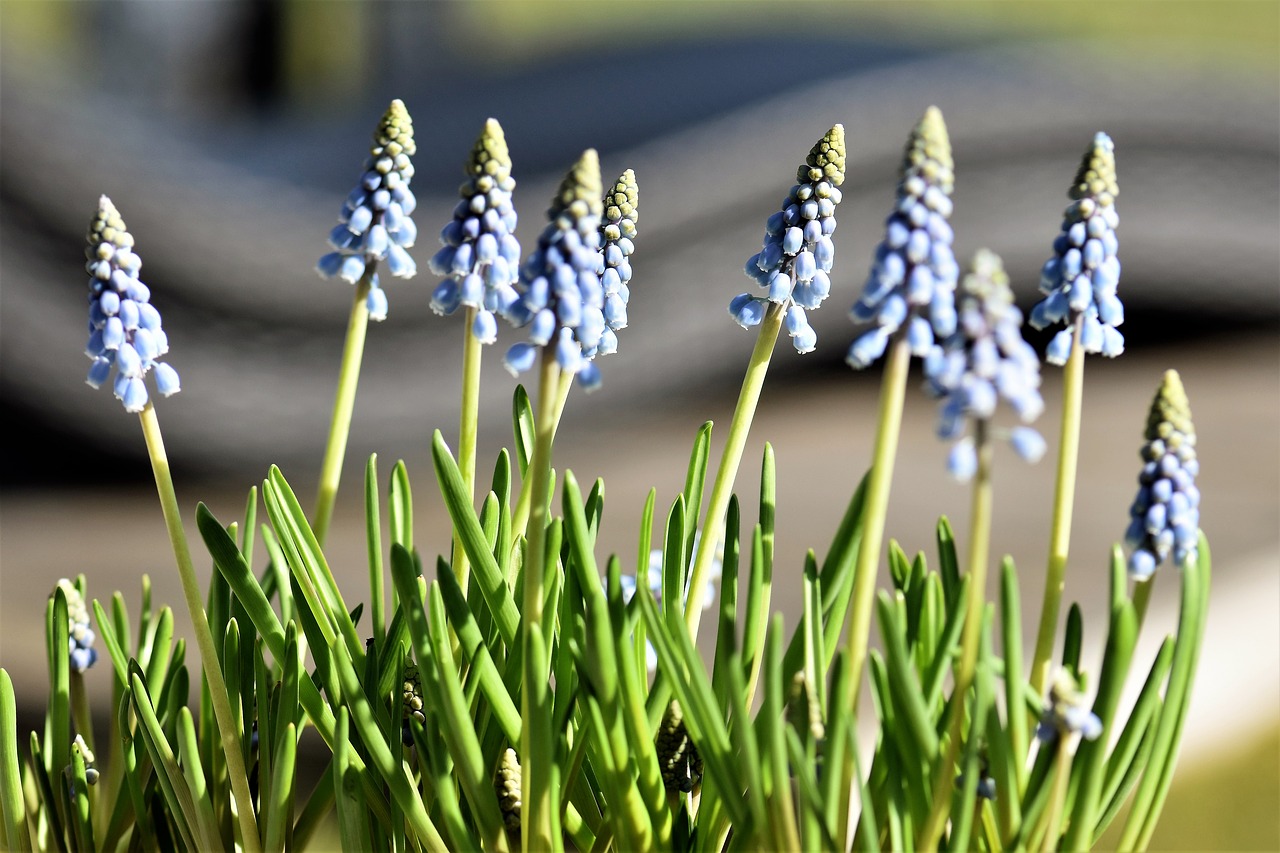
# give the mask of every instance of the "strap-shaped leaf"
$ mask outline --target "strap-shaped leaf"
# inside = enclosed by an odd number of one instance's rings
[[[140,672],[135,667],[130,676],[130,699],[139,721],[138,731],[146,747],[173,821],[184,841],[190,849],[212,850],[221,848],[221,840],[217,833],[200,820],[193,798],[168,742],[157,719]]]
[[[31,849],[21,779],[20,759],[18,749],[16,700],[12,681],[6,670],[0,667],[0,814],[6,849],[13,851],[27,851]]]

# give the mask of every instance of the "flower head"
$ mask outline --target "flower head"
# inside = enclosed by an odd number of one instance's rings
[[[442,229],[440,239],[443,246],[428,262],[433,273],[448,277],[434,291],[430,305],[437,314],[453,314],[461,304],[476,309],[472,332],[481,343],[490,344],[496,340],[497,328],[494,314],[503,314],[519,298],[514,288],[519,276],[520,246],[514,235],[518,219],[511,201],[515,183],[511,176],[511,161],[503,130],[495,119],[489,118],[474,146],[466,167],[467,180],[459,187],[460,200],[455,207],[452,220]]]
[[[602,192],[598,156],[594,149],[587,149],[564,178],[548,212],[549,222],[540,236],[536,248],[522,266],[517,287],[518,299],[510,305],[505,316],[515,327],[530,326],[530,340],[511,346],[503,363],[514,376],[533,365],[538,348],[553,346],[554,356],[564,373],[579,374],[598,350],[607,327],[604,314],[605,300],[601,278],[605,265],[601,250]]]
[[[1124,338],[1116,328],[1124,322],[1123,306],[1116,294],[1120,273],[1116,232],[1119,223],[1114,201],[1118,193],[1113,142],[1107,134],[1098,132],[1086,152],[1069,193],[1072,202],[1066,209],[1061,233],[1053,243],[1054,256],[1045,263],[1041,273],[1040,288],[1047,296],[1033,308],[1028,321],[1038,330],[1062,322],[1068,325],[1051,340],[1046,352],[1046,360],[1054,364],[1065,364],[1072,346],[1072,328],[1078,320],[1081,324],[1081,344],[1085,352],[1114,357],[1124,352]]]
[[[62,578],[57,583],[57,587],[63,591],[67,606],[68,621],[70,666],[74,672],[83,673],[95,663],[98,655],[93,646],[95,635],[91,628],[89,612],[85,601],[78,587],[70,579]],[[85,760],[92,761],[92,755]]]
[[[928,354],[936,337],[946,338],[956,329],[954,294],[959,272],[952,249],[953,231],[948,221],[953,208],[954,169],[948,132],[939,109],[931,105],[913,130],[907,142],[894,208],[886,221],[886,235],[876,250],[863,293],[850,311],[855,323],[874,322],[874,326],[858,336],[848,350],[846,362],[856,370],[868,366],[883,354],[891,336],[905,325],[912,352],[919,357]]]
[[[782,208],[767,219],[762,249],[748,260],[745,269],[747,276],[757,282],[765,295],[739,294],[729,303],[729,313],[744,329],[759,324],[772,303],[785,313],[785,325],[797,352],[808,353],[816,347],[816,334],[808,322],[805,311],[817,308],[830,292],[834,250],[832,235],[836,227],[835,208],[843,196],[839,188],[844,179],[846,151],[843,125],[837,123],[813,146],[804,164],[798,167],[796,182],[782,202]]]
[[[655,745],[664,786],[671,793],[688,793],[703,779],[703,761],[695,745],[688,734],[679,702],[673,698],[664,712],[662,720],[655,738]]]
[[[387,301],[375,271],[378,260],[385,260],[392,276],[408,279],[416,274],[416,264],[406,250],[414,245],[418,229],[410,217],[417,204],[409,185],[415,171],[410,159],[416,152],[411,118],[402,101],[397,99],[391,102],[373,135],[374,140],[360,180],[344,202],[339,215],[339,223],[330,233],[328,242],[336,250],[321,257],[316,270],[325,278],[337,277],[355,284],[368,274],[370,287],[367,303],[370,319],[380,321],[386,318]]]
[[[165,398],[181,390],[177,372],[169,365],[158,361],[168,350],[167,334],[162,330],[160,312],[149,302],[150,290],[138,277],[142,260],[133,250],[134,240],[111,200],[103,194],[100,198],[97,213],[87,232],[86,269],[89,274],[89,337],[85,352],[92,362],[86,381],[95,390],[108,380],[115,368],[114,393],[128,412],[141,413],[150,399],[143,378],[153,369],[157,389]]]
[[[411,720],[415,720],[420,725],[425,725],[426,719],[424,709],[424,701],[422,691],[421,678],[416,664],[410,662],[405,664],[402,682],[401,698],[402,726],[401,732],[403,745],[409,746],[414,744],[411,726]]]
[[[987,249],[978,250],[961,287],[956,329],[939,344],[932,345],[924,361],[927,391],[942,399],[938,435],[947,440],[959,438],[964,431],[966,419],[989,421],[994,415],[999,399],[1008,403],[1024,424],[1035,420],[1043,410],[1037,352],[1021,337],[1022,314],[1016,305],[1000,257]],[[1030,462],[1037,461],[1044,452],[1045,442],[1034,429],[1018,426],[1008,436],[1013,449]],[[954,446],[949,464],[952,474],[963,481],[971,477],[976,467],[976,452],[972,438],[963,438]]]
[[[1056,672],[1035,736],[1045,743],[1053,742],[1060,736],[1078,734],[1085,739],[1094,740],[1102,734],[1102,721],[1089,709],[1087,698],[1080,690],[1075,678],[1064,667]]]
[[[634,172],[628,169],[619,176],[605,197],[601,227],[601,252],[604,262],[601,282],[604,292],[604,314],[605,328],[595,352],[587,356],[610,354],[617,350],[617,332],[628,325],[629,284],[632,274],[630,259],[633,252],[638,220],[638,189]]]
[[[1195,446],[1196,436],[1188,401],[1178,373],[1168,369],[1150,408],[1141,455],[1143,464],[1139,477],[1139,490],[1130,510],[1131,520],[1125,539],[1133,550],[1128,563],[1130,576],[1138,580],[1150,578],[1160,563],[1172,554],[1174,564],[1181,566],[1198,558],[1199,512],[1200,494],[1195,482],[1199,467]]]
[[[504,824],[508,831],[518,833],[521,827],[521,798],[522,774],[518,757],[514,749],[509,747],[504,750],[498,769],[495,774],[494,783],[503,817]]]

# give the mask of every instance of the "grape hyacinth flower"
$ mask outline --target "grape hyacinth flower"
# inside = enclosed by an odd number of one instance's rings
[[[462,305],[476,309],[471,331],[480,343],[491,344],[496,341],[497,329],[495,315],[505,314],[518,297],[513,285],[518,281],[521,249],[515,235],[517,216],[511,200],[515,182],[511,175],[511,160],[503,131],[498,121],[489,118],[474,146],[466,167],[467,180],[459,187],[460,200],[454,209],[453,218],[441,231],[440,240],[443,246],[429,261],[430,271],[447,278],[433,292],[430,308],[438,314],[451,315]]]
[[[171,366],[157,360],[168,352],[168,342],[158,310],[150,302],[150,290],[138,277],[142,260],[133,250],[134,240],[111,200],[103,194],[99,200],[97,213],[87,232],[86,270],[89,274],[89,337],[85,352],[92,362],[86,381],[95,390],[109,379],[114,367],[113,393],[129,413],[141,413],[150,399],[143,379],[153,368],[157,391],[165,398],[181,390],[178,374]]]
[[[67,605],[70,666],[75,673],[84,673],[96,662],[98,655],[93,645],[96,636],[91,628],[89,611],[85,601],[76,585],[66,578],[60,578],[56,586],[63,591]]]
[[[1133,550],[1128,563],[1130,577],[1140,581],[1150,579],[1160,563],[1171,555],[1176,566],[1198,559],[1199,512],[1200,494],[1195,482],[1199,467],[1196,451],[1196,436],[1188,401],[1178,372],[1168,370],[1151,406],[1146,426],[1138,493],[1130,509],[1132,519],[1126,534],[1126,541]]]
[[[970,269],[961,286],[957,327],[942,343],[932,346],[924,362],[927,392],[943,399],[937,431],[942,440],[960,439],[953,447],[948,462],[949,472],[961,482],[971,479],[979,464],[973,436],[962,437],[967,419],[989,421],[994,415],[999,399],[1008,403],[1024,424],[1034,420],[1043,412],[1038,354],[1021,336],[1022,313],[1015,304],[1008,278],[999,256],[985,248],[976,252]],[[1032,427],[1018,426],[1007,434],[1014,451],[1028,462],[1038,461],[1046,449],[1044,440]]]
[[[1106,134],[1099,131],[1085,155],[1069,193],[1072,202],[1066,209],[1061,233],[1053,243],[1054,256],[1043,265],[1040,288],[1047,296],[1033,308],[1028,321],[1034,328],[1041,329],[1063,322],[1068,326],[1056,334],[1047,347],[1045,359],[1055,365],[1065,364],[1071,352],[1074,325],[1080,322],[1080,341],[1084,351],[1114,357],[1124,352],[1124,336],[1116,329],[1124,320],[1123,306],[1116,294],[1120,273],[1116,232],[1119,223],[1114,201],[1118,193],[1113,140]]]
[[[530,340],[510,346],[503,363],[515,377],[533,366],[540,348],[551,346],[558,365],[565,374],[578,375],[598,350],[607,326],[604,315],[605,299],[601,279],[605,262],[600,250],[600,229],[603,205],[598,156],[594,149],[587,149],[564,178],[548,211],[549,223],[540,236],[537,247],[522,266],[517,291],[520,297],[508,307],[507,318],[515,327],[530,327]],[[588,387],[598,387],[598,377],[588,376],[594,380]]]
[[[850,311],[854,323],[874,322],[875,326],[860,334],[851,345],[845,361],[855,369],[862,369],[884,355],[889,339],[904,326],[913,355],[924,357],[936,340],[951,335],[956,327],[954,293],[959,273],[952,249],[953,231],[948,221],[953,209],[954,168],[948,133],[940,109],[931,105],[911,133],[905,151],[894,209],[886,221],[886,234],[876,250],[863,292]]]
[[[729,303],[729,313],[744,329],[760,324],[771,303],[785,312],[785,325],[797,353],[812,352],[816,345],[816,335],[804,312],[818,308],[830,293],[834,251],[832,235],[836,227],[835,208],[842,198],[840,187],[844,180],[846,152],[843,126],[837,123],[813,146],[804,164],[797,168],[797,182],[783,200],[781,210],[768,217],[762,250],[751,256],[745,267],[746,275],[758,283],[765,295],[739,294]]]
[[[1066,668],[1060,668],[1050,688],[1046,704],[1036,731],[1036,737],[1043,742],[1052,743],[1062,736],[1079,735],[1085,739],[1094,740],[1102,734],[1102,721],[1088,708],[1087,699],[1079,689],[1076,680]]]
[[[617,332],[628,325],[629,284],[632,274],[630,258],[633,253],[638,217],[638,188],[633,170],[628,169],[617,179],[605,198],[601,226],[601,252],[604,262],[601,282],[604,292],[604,305],[603,309],[605,328],[595,349],[583,353],[590,360],[578,374],[579,382],[589,391],[598,387],[601,379],[598,368],[594,363],[594,356],[611,354],[617,351]]]
[[[416,264],[406,250],[414,245],[418,229],[410,217],[416,206],[416,200],[409,186],[415,171],[410,158],[416,154],[412,120],[402,101],[396,98],[390,104],[373,135],[374,142],[359,182],[344,202],[339,215],[339,224],[332,229],[327,242],[336,250],[321,257],[316,269],[323,278],[340,278],[354,285],[368,274],[369,286],[367,305],[370,319],[381,322],[387,315],[387,299],[379,284],[376,269],[377,262],[385,260],[392,276],[411,279],[416,273]]]

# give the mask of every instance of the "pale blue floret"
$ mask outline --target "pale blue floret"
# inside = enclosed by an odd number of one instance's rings
[[[88,606],[78,588],[68,578],[61,578],[56,585],[64,592],[67,607],[70,668],[77,673],[84,673],[96,662],[98,655],[94,647],[95,635],[91,628]]]
[[[1139,490],[1130,508],[1131,519],[1125,538],[1132,551],[1129,562],[1129,574],[1136,580],[1148,580],[1164,560],[1171,558],[1178,567],[1198,558],[1200,492],[1194,482],[1200,468],[1195,448],[1196,437],[1188,402],[1178,374],[1170,369],[1166,374],[1150,410],[1141,457],[1144,462],[1139,474]]]
[[[153,368],[157,391],[166,398],[181,390],[178,374],[172,367],[158,360],[168,352],[168,339],[161,326],[160,313],[150,302],[150,289],[137,278],[142,262],[133,249],[134,242],[118,212],[108,197],[101,196],[96,216],[87,233],[86,270],[89,274],[89,336],[84,353],[92,361],[85,381],[95,390],[110,380],[114,368],[113,392],[128,412],[141,413],[150,399],[143,379]]]
[[[1046,744],[1056,742],[1058,738],[1076,735],[1088,740],[1095,740],[1102,734],[1103,726],[1099,717],[1091,711],[1087,704],[1087,699],[1080,691],[1076,681],[1069,671],[1064,668],[1058,670],[1048,695],[1035,736]]]
[[[835,209],[842,197],[839,187],[844,179],[845,149],[843,126],[837,124],[813,147],[806,161],[797,171],[797,181],[781,204],[783,208],[768,218],[761,250],[748,260],[744,272],[763,289],[763,295],[739,294],[729,304],[729,315],[745,329],[761,323],[771,304],[784,314],[785,327],[798,353],[812,352],[816,346],[816,333],[808,322],[805,311],[818,308],[831,292],[830,276],[836,251],[831,237],[836,227]]]
[[[959,271],[952,249],[953,232],[948,220],[952,212],[953,164],[949,140],[940,110],[931,106],[911,133],[902,165],[895,206],[886,221],[885,235],[874,254],[871,268],[861,296],[851,308],[850,317],[857,324],[874,324],[857,336],[847,352],[846,361],[854,369],[862,369],[882,357],[890,338],[904,325],[911,353],[924,358],[937,340],[955,332],[954,294]]]
[[[1121,273],[1116,232],[1119,222],[1114,202],[1118,192],[1115,176],[1114,143],[1107,134],[1099,132],[1086,153],[1069,194],[1073,202],[1066,208],[1060,234],[1053,243],[1054,254],[1041,269],[1040,290],[1047,296],[1030,311],[1029,323],[1039,330],[1064,322],[1068,327],[1055,334],[1046,351],[1046,362],[1061,365],[1069,358],[1072,346],[1072,328],[1078,320],[1081,326],[1081,345],[1084,352],[1114,357],[1124,352],[1124,337],[1116,328],[1124,322],[1124,308],[1116,293]]]
[[[548,212],[549,221],[532,252],[521,267],[516,298],[503,314],[516,327],[530,326],[530,342],[512,345],[503,363],[514,376],[532,367],[537,357],[532,347],[547,347],[563,372],[577,377],[587,391],[600,386],[600,373],[590,362],[599,353],[616,349],[616,336],[605,315],[607,292],[602,279],[609,268],[623,289],[631,271],[620,246],[610,253],[616,265],[608,267],[602,238],[608,222],[602,227],[603,210],[598,155],[594,149],[588,149],[565,177]]]
[[[511,162],[502,127],[491,117],[476,142],[466,167],[467,180],[459,188],[460,199],[455,207],[451,221],[442,229],[440,236],[442,247],[428,262],[433,273],[447,278],[432,292],[431,309],[439,314],[450,315],[463,306],[476,310],[471,332],[481,344],[492,344],[497,338],[496,314],[505,314],[518,297],[514,286],[518,279],[521,248],[514,234],[518,220],[511,198],[516,183],[511,176]]]
[[[409,186],[415,170],[410,159],[416,152],[411,119],[402,102],[393,100],[374,134],[374,143],[364,164],[365,170],[339,211],[339,224],[331,230],[327,241],[334,250],[318,259],[316,270],[323,278],[336,278],[355,284],[369,275],[371,288],[366,303],[370,320],[381,321],[387,316],[387,298],[377,283],[376,265],[382,260],[393,277],[410,278],[416,274],[416,264],[406,250],[415,244],[417,229],[410,216],[416,207],[416,200]]]
[[[923,362],[927,392],[942,399],[937,432],[945,441],[962,437],[967,420],[988,422],[994,417],[999,400],[1008,404],[1024,424],[1035,420],[1043,412],[1038,359],[1034,350],[1021,336],[1022,315],[1016,305],[999,257],[988,250],[979,250],[961,287],[960,302],[954,331],[930,348]],[[946,464],[952,476],[961,481],[969,480],[977,471],[977,453],[972,437],[965,436],[954,447]],[[1037,462],[1046,450],[1043,438],[1031,427],[1019,426],[1006,433],[1012,447],[1025,461]]]

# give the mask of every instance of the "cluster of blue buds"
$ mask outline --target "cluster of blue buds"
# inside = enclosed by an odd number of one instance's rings
[[[159,312],[150,302],[150,290],[138,277],[142,260],[133,250],[134,240],[111,200],[103,194],[99,201],[97,213],[87,232],[86,270],[89,274],[89,337],[85,352],[92,362],[86,381],[95,390],[107,381],[115,367],[114,394],[128,412],[141,413],[150,400],[143,378],[153,370],[157,389],[165,398],[181,390],[179,376],[171,366],[157,360],[168,352],[168,343]]]
[[[999,399],[1008,403],[1024,424],[1034,420],[1043,412],[1038,355],[1021,336],[1022,314],[1014,303],[1013,294],[999,255],[983,248],[975,254],[970,271],[961,285],[957,328],[939,344],[932,345],[923,363],[927,390],[934,396],[943,397],[937,434],[945,440],[960,438],[951,451],[947,464],[952,475],[961,481],[970,480],[977,468],[977,454],[972,436],[962,436],[967,419],[987,421],[993,417]],[[1038,460],[1046,450],[1044,440],[1032,427],[1018,426],[1007,435],[1013,450],[1030,463]]]
[[[1102,734],[1102,721],[1089,709],[1086,698],[1080,690],[1076,680],[1066,668],[1060,668],[1055,675],[1036,733],[1038,739],[1046,743],[1053,743],[1061,736],[1079,735],[1088,740],[1094,740]]]
[[[859,335],[850,346],[845,360],[854,369],[862,369],[882,356],[890,339],[904,324],[912,353],[923,358],[933,346],[935,335],[941,339],[953,334],[956,324],[954,293],[959,274],[952,247],[954,233],[948,221],[953,209],[954,167],[948,133],[940,109],[931,105],[911,133],[905,150],[895,208],[886,221],[886,236],[877,247],[863,293],[850,311],[854,323],[874,322],[875,326]]]
[[[1130,576],[1137,580],[1145,580],[1151,577],[1160,563],[1171,555],[1175,564],[1181,566],[1198,558],[1200,492],[1194,482],[1200,468],[1195,448],[1196,437],[1188,400],[1178,373],[1168,370],[1151,406],[1146,428],[1138,493],[1130,509],[1131,521],[1125,539],[1133,550],[1128,563]]]
[[[1124,352],[1124,338],[1116,328],[1124,322],[1123,306],[1116,294],[1120,273],[1116,232],[1119,222],[1114,202],[1118,193],[1113,142],[1107,134],[1098,132],[1085,155],[1069,193],[1072,202],[1066,209],[1061,233],[1053,243],[1054,256],[1043,265],[1039,289],[1048,296],[1033,308],[1029,318],[1030,324],[1039,330],[1064,321],[1068,327],[1058,332],[1047,347],[1045,360],[1056,365],[1064,365],[1071,353],[1074,324],[1079,320],[1081,345],[1086,353],[1100,353],[1110,358]]]
[[[844,181],[846,153],[843,125],[837,123],[813,146],[804,164],[797,168],[797,181],[783,201],[781,210],[768,217],[762,250],[751,257],[745,267],[746,275],[758,283],[765,293],[763,297],[744,292],[731,300],[728,313],[745,329],[760,324],[771,304],[785,312],[785,325],[797,353],[808,353],[816,347],[816,334],[809,323],[805,312],[819,307],[830,293],[834,250],[832,235],[836,227],[835,209],[842,197],[840,186]]]
[[[617,332],[628,325],[629,284],[632,274],[630,259],[633,252],[638,220],[638,188],[633,170],[627,169],[615,182],[605,199],[601,227],[602,253],[605,265],[600,279],[604,292],[604,315],[605,327],[595,353],[587,353],[588,358],[617,352]],[[579,381],[590,390],[599,386],[600,375],[595,363],[589,363],[579,373]]]
[[[58,580],[57,587],[63,591],[67,605],[70,657],[70,667],[74,672],[83,673],[96,662],[98,655],[93,646],[96,636],[90,626],[90,618],[87,605],[77,586],[69,579],[63,578]]]
[[[327,242],[336,250],[321,257],[316,269],[323,278],[338,277],[355,285],[368,273],[370,288],[367,301],[370,320],[382,321],[387,315],[387,299],[379,284],[376,268],[377,261],[383,260],[394,277],[411,278],[416,274],[416,264],[406,250],[414,245],[418,229],[410,217],[417,205],[409,185],[415,171],[410,159],[416,152],[411,119],[402,101],[398,99],[391,102],[373,136],[374,142],[359,183],[351,192],[341,208],[338,225],[331,231]]]
[[[495,119],[489,118],[476,142],[466,167],[467,179],[458,190],[461,198],[454,210],[453,219],[443,228],[440,237],[443,247],[430,259],[429,266],[433,273],[448,277],[434,291],[430,307],[438,314],[452,314],[462,305],[476,310],[471,332],[480,343],[489,344],[496,342],[497,328],[495,314],[505,315],[518,296],[514,286],[518,280],[521,248],[515,236],[517,216],[511,200],[515,182],[511,175],[511,161],[503,130]]]
[[[530,326],[530,341],[513,344],[503,362],[514,376],[534,366],[539,348],[553,346],[555,358],[563,372],[579,376],[599,350],[607,326],[604,313],[605,297],[602,276],[605,264],[601,250],[602,188],[597,151],[587,148],[563,180],[548,212],[549,222],[539,238],[536,248],[523,264],[517,289],[519,297],[508,309],[506,316],[515,327]],[[580,382],[589,389],[599,385],[599,374],[592,368]]]

